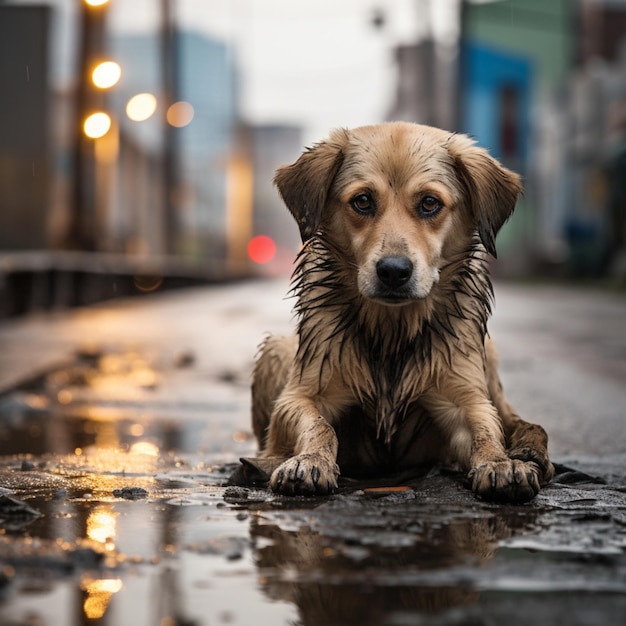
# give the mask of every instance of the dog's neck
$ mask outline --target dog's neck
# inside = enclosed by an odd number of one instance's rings
[[[451,259],[441,269],[439,281],[427,297],[401,306],[389,306],[366,299],[358,291],[354,277],[354,272],[332,245],[320,238],[313,238],[299,255],[293,283],[293,293],[297,298],[295,310],[299,318],[299,358],[302,368],[317,367],[321,389],[324,380],[337,374],[332,369],[343,370],[342,359],[350,352],[363,368],[359,379],[344,371],[340,374],[346,378],[366,411],[375,421],[379,436],[389,445],[410,404],[411,399],[436,382],[439,375],[451,366],[452,350],[467,352],[483,345],[487,320],[491,310],[492,288],[486,271],[483,251],[476,245]]]

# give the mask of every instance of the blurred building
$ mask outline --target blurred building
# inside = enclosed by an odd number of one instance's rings
[[[48,58],[50,11],[46,6],[0,6],[0,249],[13,250],[45,247],[48,243],[47,215],[50,186],[50,100],[48,86],[49,63]]]
[[[505,0],[494,3],[465,5],[462,17],[462,43],[463,67],[461,89],[463,108],[461,119],[462,129],[474,136],[506,165],[522,174],[525,186],[525,194],[511,220],[503,229],[498,242],[502,255],[501,270],[510,273],[525,273],[533,270],[537,262],[557,253],[560,263],[564,250],[562,233],[563,225],[563,200],[557,187],[561,185],[564,154],[553,149],[561,142],[559,125],[554,123],[554,116],[561,107],[569,75],[572,70],[578,34],[576,26],[577,3],[559,0]]]
[[[505,0],[493,3],[465,5],[463,25],[463,128],[475,136],[506,164],[521,172],[525,178],[526,194],[512,220],[504,229],[499,243],[508,253],[508,261],[513,272],[543,269],[565,270],[574,275],[598,275],[609,271],[624,244],[623,223],[616,214],[626,214],[626,206],[611,207],[609,157],[612,146],[624,130],[614,126],[626,104],[626,79],[624,51],[626,44],[626,3],[622,0]]]
[[[279,253],[287,256],[288,263],[292,262],[294,254],[300,247],[300,239],[297,227],[273,184],[273,180],[277,167],[291,163],[298,158],[302,150],[302,128],[298,126],[275,125],[258,125],[248,127],[250,152],[254,174],[253,201],[254,210],[253,231],[254,235],[269,235],[274,239]]]
[[[395,59],[399,78],[396,84],[396,94],[391,108],[387,115],[387,120],[401,120],[431,125],[452,130],[456,128],[458,123],[457,88],[457,74],[458,70],[456,44],[438,42],[430,36],[416,43],[400,45],[395,51]]]
[[[599,3],[586,0],[580,4],[578,18],[580,36],[574,68],[568,81],[566,115],[560,124],[566,124],[564,148],[565,156],[565,238],[569,252],[569,269],[577,275],[594,275],[606,273],[626,279],[626,0],[605,0]]]
[[[232,50],[224,43],[196,33],[177,32],[175,39],[177,63],[173,101],[185,103],[187,119],[170,121],[179,126],[174,129],[174,185],[170,190],[176,228],[174,250],[184,256],[218,260],[224,257],[224,242],[226,226],[225,208],[227,203],[226,173],[238,118],[237,73]],[[111,55],[123,68],[122,78],[111,95],[111,106],[119,120],[120,144],[119,178],[116,195],[112,203],[110,225],[115,235],[114,239],[127,249],[146,249],[153,253],[163,253],[163,237],[156,231],[166,225],[159,221],[155,201],[145,201],[152,193],[160,191],[158,169],[164,148],[165,106],[162,101],[163,95],[159,42],[155,35],[114,37],[111,42]],[[123,110],[132,97],[141,93],[156,95],[157,105],[155,115],[144,121],[131,121]]]

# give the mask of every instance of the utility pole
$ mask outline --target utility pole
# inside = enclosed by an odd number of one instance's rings
[[[95,60],[103,54],[105,45],[105,33],[106,1],[96,5],[84,0],[79,5],[81,30],[80,35],[78,63],[78,79],[74,102],[73,131],[73,174],[69,224],[65,244],[67,248],[92,251],[96,249],[95,216],[95,196],[94,181],[95,171],[93,142],[86,137],[83,128],[84,119],[99,103],[100,94],[96,93],[91,83],[90,72]]]
[[[457,54],[455,84],[456,92],[454,95],[455,108],[454,115],[454,131],[459,132],[464,132],[464,109],[466,102],[466,90],[467,54],[467,34],[468,11],[469,9],[467,0],[459,0],[458,5],[458,20],[459,26],[457,44]]]
[[[164,214],[163,225],[164,231],[163,235],[164,251],[168,254],[176,254],[179,225],[175,200],[175,194],[179,179],[178,170],[178,154],[177,129],[167,121],[167,112],[178,96],[178,74],[179,60],[177,31],[173,13],[173,0],[161,0],[161,36],[163,123],[163,203]]]

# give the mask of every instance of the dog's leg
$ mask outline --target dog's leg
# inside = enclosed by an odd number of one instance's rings
[[[283,392],[289,379],[297,349],[297,337],[270,336],[263,343],[254,369],[252,389],[252,412],[253,428],[262,456],[280,464],[273,472],[269,484],[274,491],[290,495],[303,494],[324,494],[336,489],[339,471],[336,462],[338,443],[334,429],[320,414],[313,401],[294,391]],[[279,459],[288,459],[281,463]]]
[[[548,435],[540,425],[529,423],[520,418],[505,398],[501,382],[498,373],[498,356],[493,342],[488,337],[485,342],[486,358],[486,372],[488,388],[490,397],[498,412],[503,426],[506,442],[507,452],[510,458],[520,460],[537,472],[538,482],[542,487],[550,482],[554,474],[554,469],[548,455]]]
[[[472,489],[476,494],[487,500],[502,502],[515,502],[520,503],[529,501],[536,495],[540,488],[536,466],[518,459],[513,459],[506,453],[504,435],[499,423],[496,429],[491,427],[494,418],[499,422],[499,417],[493,404],[487,401],[483,406],[475,405],[466,411],[466,422],[470,428],[472,447],[469,462],[470,470],[468,474]]]
[[[339,469],[336,463],[338,447],[338,441],[335,431],[329,422],[321,416],[313,400],[303,396],[295,391],[286,389],[277,400],[269,427],[266,448],[264,452],[267,456],[290,457],[273,472],[270,481],[270,486],[274,491],[288,495],[299,495],[328,494],[336,488]]]
[[[279,336],[269,335],[260,346],[253,374],[251,407],[252,411],[252,425],[260,451],[264,449],[271,416],[275,402],[286,385],[297,349],[297,338],[293,336]]]
[[[472,490],[481,497],[487,500],[505,502],[525,502],[531,500],[540,489],[537,465],[517,459],[513,459],[507,454],[504,429],[498,411],[489,398],[486,383],[480,384],[481,373],[475,361],[473,371],[466,369],[461,379],[458,375],[451,375],[437,393],[430,392],[423,400],[425,406],[430,411],[449,444],[452,455],[468,472]]]

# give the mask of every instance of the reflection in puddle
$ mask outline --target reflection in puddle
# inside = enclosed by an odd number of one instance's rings
[[[112,511],[111,506],[99,505],[89,512],[86,524],[86,534],[88,538],[103,545],[105,549],[110,551],[115,549],[114,541],[116,534],[116,521],[118,514]]]
[[[477,574],[493,557],[500,541],[525,528],[531,523],[532,516],[488,514],[471,517],[452,510],[436,512],[428,503],[410,501],[370,503],[367,499],[348,498],[343,502],[336,501],[310,512],[308,524],[301,518],[302,527],[294,530],[292,517],[285,527],[255,517],[249,526],[264,591],[271,600],[286,600],[297,605],[301,625],[374,625],[392,623],[396,619],[421,616],[476,604],[481,596],[477,586]]]
[[[90,620],[100,619],[104,616],[112,596],[120,591],[123,585],[121,579],[117,578],[97,579],[86,578],[81,583],[81,589],[85,592],[86,596],[83,605],[85,617]]]

